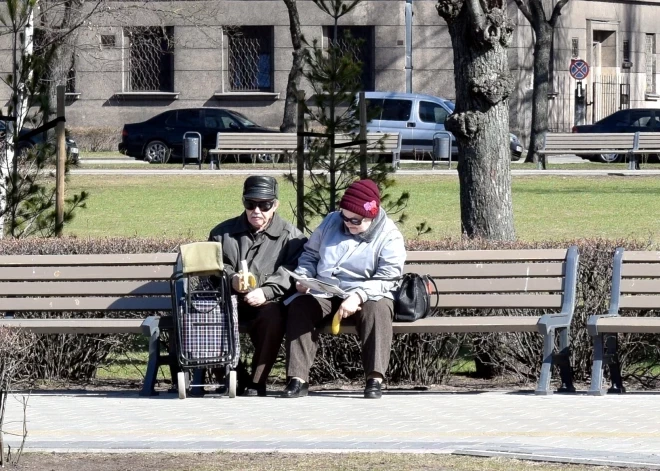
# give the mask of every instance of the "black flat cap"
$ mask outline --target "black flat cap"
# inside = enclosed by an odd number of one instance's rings
[[[244,181],[243,197],[247,199],[278,199],[278,184],[275,178],[268,176],[250,176]]]

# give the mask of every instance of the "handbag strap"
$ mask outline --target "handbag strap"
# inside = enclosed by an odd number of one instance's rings
[[[428,274],[426,274],[425,277],[428,281],[430,281],[433,286],[435,290],[436,300],[435,306],[432,308],[435,309],[438,307],[439,303],[439,292],[436,283],[432,277]]]

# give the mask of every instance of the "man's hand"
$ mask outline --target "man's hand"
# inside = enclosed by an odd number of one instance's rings
[[[361,299],[358,294],[354,293],[344,300],[340,306],[337,312],[342,318],[347,318],[354,314],[356,311],[361,310],[360,303],[361,305]]]
[[[231,281],[232,287],[236,292],[241,293],[245,293],[249,291],[249,289],[242,290],[240,289],[241,285],[241,276],[237,273],[233,275],[232,276]]]
[[[266,302],[266,298],[264,293],[262,289],[259,288],[252,291],[245,295],[244,300],[251,306],[255,307],[260,306]]]
[[[301,293],[305,294],[309,292],[309,288],[306,287],[301,284],[300,282],[296,281],[296,290]]]

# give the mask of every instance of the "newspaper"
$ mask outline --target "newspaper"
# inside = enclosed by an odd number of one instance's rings
[[[310,289],[314,293],[323,293],[347,298],[348,294],[337,286],[329,283],[324,282],[314,278],[311,278],[301,275],[282,267],[289,275],[302,285]]]

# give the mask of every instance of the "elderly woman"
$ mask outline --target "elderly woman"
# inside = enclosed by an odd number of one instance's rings
[[[341,199],[339,211],[329,214],[312,234],[305,246],[295,271],[298,275],[316,279],[338,287],[347,294],[341,297],[311,291],[300,283],[296,283],[297,293],[287,300],[289,304],[286,334],[288,383],[281,397],[290,398],[306,396],[308,392],[308,375],[317,351],[317,331],[325,324],[324,319],[337,313],[342,318],[354,317],[362,348],[362,357],[366,378],[364,397],[376,399],[382,397],[381,384],[389,362],[392,338],[393,290],[397,281],[401,277],[406,254],[402,234],[380,205],[380,191],[372,180],[359,180],[350,185]]]

